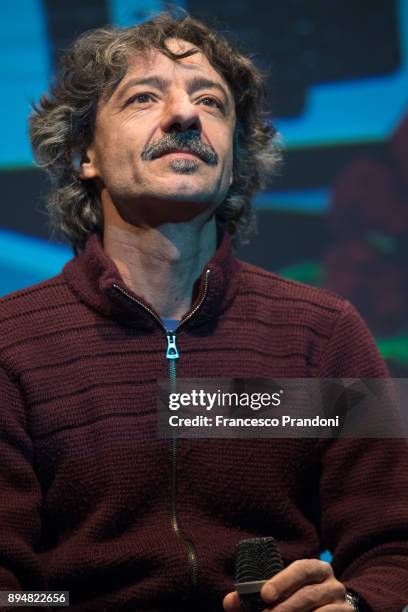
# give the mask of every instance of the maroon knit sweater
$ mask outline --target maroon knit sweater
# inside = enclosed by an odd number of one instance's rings
[[[113,286],[125,286],[117,269],[105,253],[96,234],[90,238],[83,254],[69,262],[60,276],[0,299],[0,589],[31,589],[70,590],[72,611],[222,611],[222,597],[233,588],[233,553],[239,539],[273,535],[278,541],[286,565],[301,558],[317,557],[324,548],[332,551],[335,575],[367,602],[374,612],[398,612],[408,600],[408,449],[404,440],[230,439],[179,440],[176,456],[171,457],[171,441],[156,438],[156,379],[168,377],[165,332],[153,315]],[[348,302],[328,292],[286,280],[234,258],[228,234],[224,235],[216,253],[195,285],[194,300],[201,305],[177,333],[177,375],[190,378],[376,377],[388,375],[365,324]],[[172,521],[172,476],[176,477],[175,507],[179,532]],[[187,539],[196,551],[197,565],[191,568]]]

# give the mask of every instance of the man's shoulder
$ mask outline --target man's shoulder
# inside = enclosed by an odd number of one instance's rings
[[[242,290],[249,294],[253,293],[261,298],[273,302],[276,307],[280,306],[287,309],[293,306],[297,306],[305,310],[332,313],[335,318],[344,309],[347,304],[347,300],[336,294],[328,290],[297,281],[285,278],[275,273],[246,262],[241,262],[242,286]]]
[[[40,307],[53,304],[63,294],[69,291],[63,273],[61,273],[45,280],[16,291],[10,293],[0,297],[0,323],[4,317],[22,313],[36,307]]]
[[[17,330],[32,329],[39,321],[42,326],[48,320],[50,320],[57,311],[73,301],[74,297],[62,273],[43,281],[35,284],[23,289],[12,292],[0,298],[0,348]]]

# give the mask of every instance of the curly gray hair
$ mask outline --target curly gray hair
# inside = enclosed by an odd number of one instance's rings
[[[130,54],[134,51],[157,49],[175,61],[195,53],[194,49],[176,55],[165,46],[167,38],[179,38],[192,43],[202,51],[212,65],[228,82],[235,99],[237,121],[234,140],[234,180],[224,201],[217,209],[216,216],[225,221],[229,232],[244,243],[255,232],[256,221],[251,202],[253,194],[263,188],[280,161],[280,148],[276,141],[276,132],[268,120],[264,109],[265,95],[263,77],[250,59],[234,49],[226,39],[199,21],[187,15],[177,19],[168,13],[163,13],[139,25],[127,28],[106,27],[92,30],[81,35],[64,55],[58,80],[48,94],[41,97],[30,118],[30,134],[33,150],[39,166],[45,168],[52,181],[47,205],[53,226],[67,237],[76,253],[83,250],[88,235],[97,231],[102,236],[103,228],[103,214],[99,195],[92,181],[81,180],[74,160],[80,159],[87,147],[92,143],[96,114],[99,100],[110,95],[126,73]]]

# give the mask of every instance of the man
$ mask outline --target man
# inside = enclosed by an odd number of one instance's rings
[[[243,234],[251,225],[250,198],[276,163],[272,131],[262,111],[262,80],[252,63],[197,20],[164,15],[129,30],[102,29],[84,35],[66,55],[58,84],[36,109],[30,126],[36,156],[54,180],[48,205],[58,225],[70,239],[77,255],[59,276],[1,300],[1,510],[2,520],[0,584],[2,589],[70,590],[72,610],[209,611],[241,609],[233,585],[233,555],[236,544],[247,537],[274,535],[278,540],[286,568],[263,587],[262,594],[267,610],[290,611],[347,612],[353,606],[380,612],[399,610],[408,598],[407,537],[408,454],[405,441],[284,439],[280,440],[158,440],[156,432],[156,380],[168,377],[379,377],[387,375],[370,334],[351,305],[328,292],[290,282],[237,260],[232,253],[230,235]],[[332,566],[317,558],[324,547],[334,552]]]

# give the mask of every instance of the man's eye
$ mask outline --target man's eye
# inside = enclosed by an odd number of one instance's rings
[[[207,106],[211,106],[216,107],[222,110],[222,106],[220,102],[216,99],[211,97],[206,97],[201,99],[199,102],[202,103]]]
[[[128,100],[128,103],[137,103],[141,104],[149,102],[152,98],[153,97],[149,94],[145,93],[141,93],[133,96]]]

